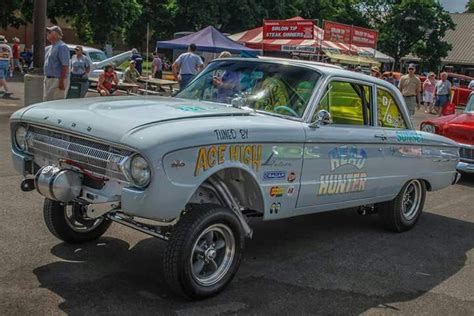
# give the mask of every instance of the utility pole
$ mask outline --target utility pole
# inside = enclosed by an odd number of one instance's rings
[[[47,0],[34,0],[33,19],[33,72],[24,76],[24,104],[25,106],[43,101],[43,82],[44,78],[43,73],[46,27],[46,18]]]

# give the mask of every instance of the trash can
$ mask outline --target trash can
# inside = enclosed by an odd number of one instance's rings
[[[72,76],[70,80],[70,84],[66,98],[68,99],[71,98],[82,98],[86,95],[88,88],[88,79],[86,78],[82,78],[74,77]]]

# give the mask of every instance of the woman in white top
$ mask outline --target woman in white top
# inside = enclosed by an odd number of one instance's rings
[[[70,64],[70,68],[71,84],[69,90],[71,93],[71,87],[76,87],[80,86],[81,90],[80,91],[80,96],[81,98],[85,96],[87,92],[89,84],[88,81],[88,75],[90,71],[91,67],[91,62],[89,58],[83,54],[83,50],[82,46],[76,46],[75,49],[76,54],[71,57]],[[70,95],[68,92],[68,98]]]

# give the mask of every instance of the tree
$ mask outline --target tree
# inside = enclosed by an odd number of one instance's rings
[[[25,23],[25,19],[21,15],[19,11],[22,5],[23,0],[2,0],[2,4],[0,6],[0,28],[6,28],[12,26],[17,28],[21,25]]]
[[[390,10],[384,19],[384,23],[380,27],[379,43],[382,50],[392,56],[398,64],[402,58],[410,53],[417,53],[432,66],[439,63],[441,58],[446,56],[451,47],[442,41],[442,39],[448,29],[454,29],[454,24],[450,16],[443,9],[437,1],[433,0],[401,0],[398,4],[393,4]]]
[[[98,44],[113,43],[124,38],[125,32],[141,13],[141,7],[136,0],[48,0],[47,16],[53,23],[57,23],[57,19],[62,18],[71,23],[73,28],[80,39],[86,43],[93,43]],[[26,21],[31,22],[32,20],[33,0],[22,0],[21,11]]]
[[[426,17],[427,21],[431,21],[425,29],[424,37],[419,39],[417,43],[414,46],[413,53],[421,59],[421,66],[428,69],[439,71],[441,59],[447,56],[452,47],[452,45],[443,40],[448,29],[454,29],[455,25],[448,12],[446,12],[437,1],[429,12],[430,16]]]
[[[469,0],[469,1],[466,5],[466,13],[474,13],[474,0]]]

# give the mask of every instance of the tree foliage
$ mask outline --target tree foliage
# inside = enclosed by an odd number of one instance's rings
[[[416,55],[421,58],[423,64],[434,71],[440,63],[441,58],[446,56],[452,46],[442,40],[448,29],[454,29],[454,24],[450,16],[441,6],[436,0],[402,0],[397,3],[391,5],[391,9],[381,21],[379,26],[380,32],[379,42],[381,50],[395,58],[397,65],[401,58],[411,53]]]
[[[474,13],[474,0],[469,0],[467,4],[466,5],[466,13]]]
[[[0,28],[6,28],[9,26],[17,27],[17,28],[25,22],[24,18],[21,15],[20,10],[22,6],[23,0],[2,0],[0,7]]]
[[[48,16],[53,22],[60,18],[66,19],[73,27],[78,35],[84,42],[99,44],[109,43],[113,44],[125,40],[130,46],[145,47],[147,25],[150,25],[151,39],[169,39],[176,31],[196,31],[211,24],[225,33],[235,33],[262,25],[262,19],[285,19],[296,16],[318,20],[330,20],[355,25],[376,28],[379,32],[379,48],[399,61],[405,55],[413,53],[421,57],[426,66],[432,68],[439,63],[440,59],[445,56],[451,47],[442,40],[447,30],[454,27],[452,20],[437,0],[238,0],[78,0],[48,0]],[[17,27],[26,21],[31,21],[33,0],[3,0],[0,9],[0,26],[12,25]],[[466,8],[473,12],[474,0],[470,0]]]

